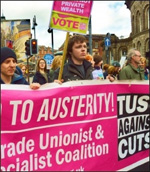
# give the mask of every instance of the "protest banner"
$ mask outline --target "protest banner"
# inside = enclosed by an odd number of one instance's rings
[[[1,94],[1,171],[80,171],[111,171],[128,170],[149,161],[149,130],[150,126],[149,103],[149,86],[148,81],[130,82],[117,82],[111,83],[108,81],[88,80],[90,81],[75,81],[67,82],[61,85],[54,83],[42,85],[39,90],[31,90],[29,86],[11,85],[2,85]]]
[[[62,30],[70,32],[78,33],[82,34],[86,34],[88,28],[88,24],[91,11],[92,7],[93,1],[53,1],[53,7],[51,15],[50,24],[50,28],[59,29],[57,30]]]

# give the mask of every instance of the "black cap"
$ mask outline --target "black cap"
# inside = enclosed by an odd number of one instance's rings
[[[16,61],[17,63],[17,58],[15,52],[11,49],[7,47],[2,47],[1,50],[1,64],[8,58],[14,58]]]

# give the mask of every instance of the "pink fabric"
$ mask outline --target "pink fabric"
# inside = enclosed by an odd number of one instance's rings
[[[1,131],[1,171],[69,171],[73,170],[96,171],[115,171],[126,167],[149,156],[149,152],[146,141],[141,150],[138,149],[136,144],[136,150],[131,156],[125,155],[124,148],[128,151],[127,147],[121,142],[126,140],[129,142],[131,135],[135,135],[136,143],[139,141],[142,145],[142,139],[145,140],[148,136],[146,127],[148,119],[147,114],[147,98],[150,86],[141,84],[134,84],[129,86],[128,84],[113,84],[96,85],[85,85],[79,86],[61,87],[34,91],[30,90],[12,90],[10,85],[10,89],[1,89]],[[119,137],[119,131],[123,131],[118,127],[119,121],[125,122],[122,117],[125,119],[138,118],[138,115],[145,115],[145,127],[139,133],[144,135],[139,135],[138,132],[121,135]],[[127,116],[121,112],[118,108],[125,108],[122,104],[124,97],[128,100],[130,100],[130,95],[136,98],[135,111]],[[120,155],[119,150],[123,153],[125,157],[119,160]],[[137,138],[139,136],[143,139]],[[137,113],[138,110],[140,114]]]
[[[53,10],[59,12],[63,12],[71,14],[73,14],[84,17],[88,17],[89,19],[90,15],[92,6],[93,2],[94,1],[54,1],[53,8]],[[68,10],[69,10],[69,12],[65,11]]]

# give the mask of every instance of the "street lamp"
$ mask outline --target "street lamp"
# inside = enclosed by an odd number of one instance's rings
[[[51,37],[52,47],[52,53],[54,57],[54,45],[53,34],[53,30],[54,29],[50,28],[47,30],[49,34],[50,33],[51,33]]]
[[[33,25],[32,30],[34,30],[34,39],[36,39],[36,35],[35,28],[37,25],[36,20],[36,16],[34,15],[33,21]]]

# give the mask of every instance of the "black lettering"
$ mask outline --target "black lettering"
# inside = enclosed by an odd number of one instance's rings
[[[144,94],[119,94],[121,95],[117,95],[117,106],[118,118],[122,118],[124,117],[136,115],[139,114],[137,115],[149,114],[150,110],[150,106],[149,103],[150,99],[148,94],[142,95]]]
[[[130,133],[135,131],[135,122],[134,118],[131,118],[130,131]]]
[[[127,117],[124,121],[124,130],[125,134],[128,134],[129,132],[129,119]]]
[[[122,120],[119,120],[119,131],[118,136],[124,135],[124,130],[123,127],[124,129],[123,125]]]

